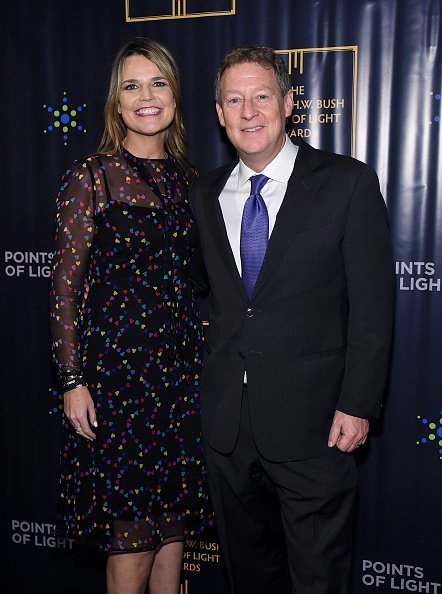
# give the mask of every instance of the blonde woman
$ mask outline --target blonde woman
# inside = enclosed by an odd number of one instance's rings
[[[187,196],[195,171],[186,160],[179,79],[176,64],[166,48],[151,40],[138,38],[123,46],[114,60],[105,112],[105,131],[97,153],[79,161],[67,173],[58,196],[51,301],[51,332],[60,390],[64,395],[64,419],[62,435],[59,531],[81,543],[94,543],[107,552],[107,593],[142,594],[148,585],[150,594],[174,594],[178,593],[184,536],[207,524],[207,496],[200,438],[198,393],[201,362],[201,326],[190,279],[190,268],[199,246]]]

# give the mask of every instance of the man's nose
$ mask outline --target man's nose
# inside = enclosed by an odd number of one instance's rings
[[[245,98],[243,102],[241,116],[246,119],[250,119],[254,117],[257,113],[257,111],[253,98]]]

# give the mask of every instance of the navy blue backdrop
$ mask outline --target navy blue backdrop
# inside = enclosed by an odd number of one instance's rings
[[[235,45],[254,43],[270,45],[281,52],[290,69],[296,101],[289,132],[317,146],[356,156],[377,169],[390,215],[397,276],[397,311],[391,374],[383,419],[373,428],[368,448],[359,455],[360,485],[352,593],[442,592],[441,541],[442,378],[440,360],[442,328],[441,278],[442,274],[441,101],[442,80],[441,39],[442,0],[125,0],[103,0],[68,2],[20,0],[2,3],[0,10],[2,94],[0,109],[3,151],[0,172],[2,306],[1,493],[1,558],[3,562],[0,592],[22,594],[103,593],[102,557],[89,552],[75,553],[69,540],[55,541],[51,535],[56,503],[59,425],[61,414],[50,365],[47,310],[54,198],[62,175],[74,159],[93,151],[101,137],[103,108],[112,58],[122,43],[132,36],[151,36],[169,47],[181,68],[190,158],[202,173],[229,160],[232,155],[215,116],[212,87],[215,70],[223,53]],[[187,543],[180,594],[226,594],[216,537]]]

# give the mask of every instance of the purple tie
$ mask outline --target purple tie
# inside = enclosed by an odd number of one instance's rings
[[[242,217],[240,246],[242,273],[242,280],[247,294],[250,299],[260,270],[262,265],[267,247],[269,234],[269,221],[267,208],[260,192],[269,178],[264,175],[260,174],[251,177],[251,193],[245,204]]]

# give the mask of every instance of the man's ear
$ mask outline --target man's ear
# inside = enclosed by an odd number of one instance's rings
[[[225,127],[225,122],[221,105],[218,103],[216,103],[216,109],[218,116],[219,121],[221,125],[221,126]]]
[[[288,117],[292,114],[294,103],[293,95],[293,91],[291,90],[285,95],[284,100],[285,116]]]

